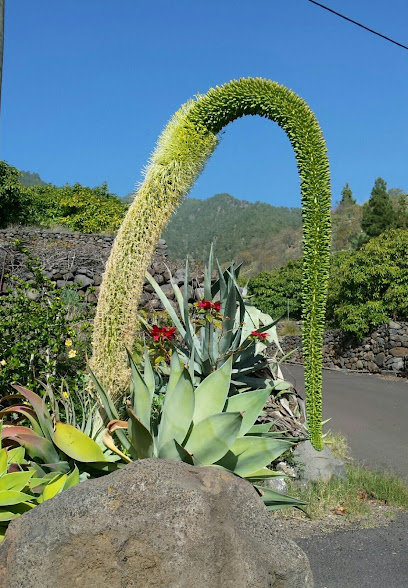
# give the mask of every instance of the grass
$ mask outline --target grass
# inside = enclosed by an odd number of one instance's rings
[[[350,458],[346,440],[343,436],[329,434],[325,440],[329,445],[334,456],[344,461],[347,473],[347,479],[333,478],[328,482],[311,482],[302,487],[295,481],[288,481],[288,493],[297,497],[308,503],[305,512],[312,519],[321,519],[330,514],[342,515],[351,519],[370,515],[373,505],[389,506],[408,510],[408,487],[403,480],[392,474],[385,472],[373,471],[355,462]]]
[[[301,330],[298,326],[295,321],[287,320],[282,320],[279,325],[279,336],[295,335],[299,335],[301,334]]]

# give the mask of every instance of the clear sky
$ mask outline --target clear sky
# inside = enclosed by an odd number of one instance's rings
[[[348,181],[359,203],[367,200],[376,178],[382,176],[390,187],[408,188],[408,52],[344,21],[305,0],[198,0],[115,0],[6,0],[6,13],[1,122],[0,158],[21,169],[38,172],[44,180],[58,185],[77,182],[94,187],[106,180],[112,192],[122,196],[132,191],[163,127],[179,106],[195,94],[238,77],[261,76],[288,86],[306,100],[321,124],[329,152],[334,202],[340,198],[340,190]],[[190,195],[202,199],[224,191],[238,198],[288,206],[300,205],[299,183],[294,155],[285,133],[275,123],[256,117],[246,117],[228,126],[217,149]],[[323,0],[324,4],[408,46],[408,0]]]

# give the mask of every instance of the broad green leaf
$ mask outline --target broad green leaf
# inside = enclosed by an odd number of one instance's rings
[[[18,504],[33,499],[33,497],[25,493],[13,490],[6,490],[4,491],[0,491],[0,506],[6,506]]]
[[[245,435],[250,430],[266,403],[269,397],[270,389],[261,389],[239,394],[237,394],[227,399],[226,412],[243,412],[243,419],[241,429],[239,433],[240,437]]]
[[[248,433],[251,434],[255,435],[261,433],[267,433],[273,424],[273,422],[269,422],[267,423],[254,425],[249,429]]]
[[[54,447],[53,443],[47,439],[38,435],[26,426],[11,426],[3,427],[2,434],[3,440],[5,437],[14,441],[25,448],[26,452],[34,459],[38,458],[47,464],[59,462],[59,456]]]
[[[271,470],[265,467],[250,474],[245,476],[245,479],[249,481],[254,482],[268,479],[277,477],[278,478],[284,478],[288,476],[279,471]]]
[[[131,407],[127,407],[127,411],[130,417],[129,424],[129,434],[132,440],[132,444],[136,451],[139,459],[141,459],[153,457],[154,453],[154,440],[150,432],[143,424],[136,414],[133,411]]]
[[[239,413],[219,413],[206,418],[193,427],[185,447],[187,451],[193,454],[194,462],[197,465],[207,465],[212,464],[220,460],[222,456],[226,454],[236,438],[239,432],[242,422],[242,415]]]
[[[24,447],[20,446],[15,448],[7,450],[7,456],[9,465],[10,464],[14,464],[21,465],[24,461],[25,463],[25,451]]]
[[[51,416],[42,398],[36,394],[25,387],[14,384],[11,385],[29,401],[35,411],[40,425],[44,435],[50,442],[52,439],[53,429],[53,425],[52,421]]]
[[[131,368],[133,389],[132,398],[133,408],[134,412],[146,429],[150,430],[150,423],[152,399],[153,396],[150,392],[132,356],[128,351],[128,356]]]
[[[73,471],[68,475],[64,484],[63,490],[66,490],[76,485],[80,482],[79,471],[77,467],[78,466],[75,466]]]
[[[64,485],[67,479],[67,474],[62,474],[57,476],[51,481],[46,485],[42,494],[39,499],[39,503],[40,502],[48,500],[52,498],[62,491]]]
[[[160,448],[173,439],[181,444],[185,438],[191,424],[194,411],[194,390],[188,372],[184,369],[175,387],[171,391],[166,393],[164,401],[163,410],[158,432],[158,448]]]
[[[202,381],[195,391],[195,405],[193,419],[195,425],[208,417],[222,412],[228,393],[230,384],[232,367],[232,356],[230,356],[226,362],[218,369],[202,380]]]
[[[162,459],[172,459],[178,461],[182,461],[191,465],[194,465],[193,459],[189,452],[179,444],[173,439],[160,448],[159,452],[158,457]]]
[[[12,406],[4,409],[0,412],[0,418],[8,414],[17,413],[21,414],[28,419],[30,423],[32,428],[38,435],[43,436],[43,432],[36,417],[36,412],[28,406]]]
[[[9,473],[5,475],[0,478],[0,491],[7,490],[11,490],[22,491],[25,487],[30,479],[34,474],[34,470],[27,470],[29,471]]]
[[[7,472],[8,460],[7,452],[5,449],[1,449],[0,452],[0,476],[2,476]]]
[[[65,423],[57,422],[55,426],[54,438],[54,442],[57,447],[67,455],[76,461],[88,463],[89,462],[101,462],[108,461],[103,452],[97,443],[81,431],[70,425]]]
[[[275,439],[255,437],[246,437],[236,439],[229,451],[223,458],[219,460],[219,464],[229,469],[240,476],[245,477],[255,471],[264,467],[273,461],[293,445],[289,442]]]
[[[282,494],[273,490],[267,488],[254,485],[260,494],[263,501],[269,510],[275,510],[283,508],[295,507],[299,508],[306,505],[308,503],[288,495]]]

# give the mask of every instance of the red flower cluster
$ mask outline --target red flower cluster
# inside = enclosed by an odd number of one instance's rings
[[[206,300],[204,300],[198,303],[198,307],[201,308],[205,310],[210,310],[214,309],[215,311],[219,312],[221,308],[221,304],[222,303],[218,302],[213,303],[213,302]]]
[[[151,331],[150,329],[149,334],[152,336],[154,341],[161,341],[173,339],[176,328],[174,327],[160,327],[157,325],[153,325]]]
[[[260,333],[256,331],[252,331],[251,334],[253,336],[258,338],[262,340],[266,340],[266,339],[268,335],[266,332]]]

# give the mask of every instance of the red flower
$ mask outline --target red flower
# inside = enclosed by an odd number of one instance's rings
[[[221,308],[221,304],[222,303],[218,302],[213,303],[213,302],[206,300],[204,300],[198,303],[198,307],[203,309],[205,310],[209,310],[213,309],[218,312],[219,312]]]
[[[267,336],[268,336],[267,332],[260,333],[256,331],[252,331],[251,334],[253,336],[258,338],[262,340],[266,340]]]
[[[174,327],[160,327],[157,325],[153,325],[151,331],[150,329],[149,334],[152,336],[154,341],[161,341],[173,339],[176,328]]]

